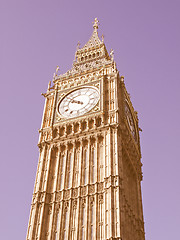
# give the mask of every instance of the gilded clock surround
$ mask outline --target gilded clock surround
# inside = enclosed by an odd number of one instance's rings
[[[59,112],[58,108],[60,103],[65,96],[70,93],[76,90],[80,89],[84,87],[89,87],[96,88],[101,92],[100,82],[99,80],[94,82],[93,81],[89,83],[81,85],[79,83],[78,87],[74,87],[74,86],[71,88],[67,90],[58,92],[57,97],[58,95],[57,100],[57,106],[55,114],[55,118],[54,122],[57,123],[57,122],[66,120],[66,118],[62,116]],[[102,98],[100,95],[100,98],[96,105],[89,111],[86,113],[84,115],[94,113],[92,112],[97,112],[101,110],[102,108],[101,100]],[[82,117],[82,115],[80,116],[77,117]]]
[[[95,107],[99,100],[99,92],[97,89],[90,87],[84,87],[77,89],[68,93],[62,100],[61,98],[58,108],[58,113],[65,118],[73,118],[81,116],[85,114]]]
[[[104,42],[104,36],[101,41],[98,36],[98,22],[96,18],[93,26],[94,30],[88,42],[81,49],[78,44],[72,68],[64,74],[58,74],[58,66],[53,78],[53,86],[49,83],[47,91],[43,96],[45,97],[45,104],[41,128],[39,132],[39,159],[27,234],[27,240],[88,240],[92,239],[103,240],[145,240],[141,191],[142,169],[139,135],[139,126],[137,113],[134,109],[124,83],[124,77],[119,75],[114,59],[113,50],[108,54]],[[100,99],[97,105],[84,115],[73,118],[63,118],[57,111],[61,99],[70,92],[85,86],[93,86],[99,89]],[[136,141],[133,135],[127,120],[125,109],[126,101],[129,107],[134,123],[136,134]]]

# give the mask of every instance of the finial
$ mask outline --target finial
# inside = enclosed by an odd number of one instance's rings
[[[121,76],[120,78],[121,82],[124,82],[124,76]]]
[[[77,51],[79,49],[80,43],[78,40],[77,47]]]
[[[110,52],[111,59],[113,62],[114,58],[114,50],[112,48]]]
[[[60,69],[58,65],[57,64],[56,71],[56,77],[57,75],[57,74]]]
[[[115,60],[114,62],[114,69],[117,70]]]
[[[53,75],[53,79],[54,81],[56,77],[60,68],[59,68],[58,64],[55,70],[55,73]]]
[[[102,33],[102,41],[104,44],[104,35]]]
[[[48,91],[50,91],[51,85],[51,81],[49,81],[48,86]]]
[[[97,18],[95,18],[94,22],[91,22],[95,24],[93,24],[93,28],[97,30],[99,25],[99,20],[98,22]]]

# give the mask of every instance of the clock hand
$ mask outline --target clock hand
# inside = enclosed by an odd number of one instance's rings
[[[71,103],[83,104],[83,102],[82,101],[72,100],[71,99]]]

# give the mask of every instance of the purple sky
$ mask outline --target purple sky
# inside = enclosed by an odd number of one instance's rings
[[[73,0],[69,1],[55,0],[21,0],[0,0],[0,57],[1,103],[0,164],[1,173],[0,178],[0,240],[25,240],[27,227],[38,159],[38,131],[40,127],[43,110],[44,100],[41,93],[46,91],[48,83],[52,78],[56,66],[60,65],[60,72],[63,73],[71,67],[74,58],[77,42],[80,41],[82,46],[87,42],[93,31],[92,22],[96,16],[100,22],[99,35],[104,34],[106,46],[109,52],[112,47],[115,53],[115,58],[120,74],[124,75],[127,89],[130,94],[134,107],[139,112],[140,126],[143,130],[141,134],[141,143],[144,179],[142,183],[143,201],[146,236],[146,240],[179,240],[180,208],[180,127],[180,27],[180,0],[89,0]]]

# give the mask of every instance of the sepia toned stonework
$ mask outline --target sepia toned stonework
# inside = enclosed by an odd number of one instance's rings
[[[119,75],[113,55],[113,50],[108,54],[104,42],[104,37],[101,41],[98,36],[98,21],[96,18],[93,24],[94,31],[90,39],[81,49],[78,44],[72,68],[64,74],[58,75],[59,68],[58,66],[53,78],[53,86],[49,83],[47,92],[42,96],[46,97],[41,129],[39,131],[39,159],[27,234],[27,240],[91,240],[99,239],[118,240],[145,240],[141,192],[142,170],[138,120],[137,113],[134,109],[124,83],[124,77]]]

